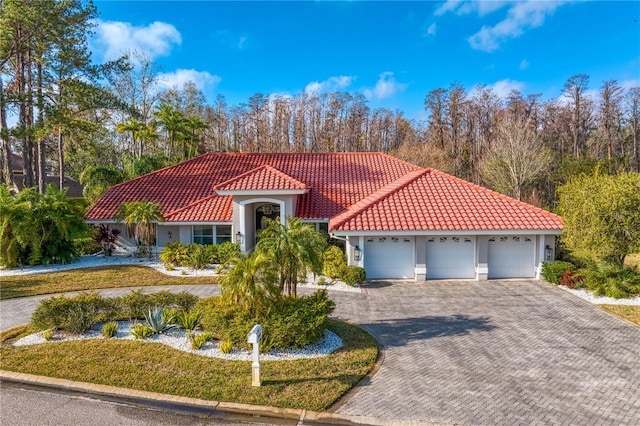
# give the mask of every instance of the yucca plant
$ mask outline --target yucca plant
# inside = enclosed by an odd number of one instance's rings
[[[190,340],[192,349],[201,349],[207,341],[207,337],[203,334],[199,334],[201,335],[196,335]]]
[[[161,334],[177,326],[175,323],[175,314],[169,314],[162,308],[158,306],[154,306],[153,308],[150,308],[145,316],[146,325],[152,330],[156,333]]]

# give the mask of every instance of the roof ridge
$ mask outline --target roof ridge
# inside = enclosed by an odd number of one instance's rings
[[[431,173],[431,169],[420,168],[419,170],[410,171],[404,175],[357,202],[341,213],[333,217],[330,221],[331,229],[341,225],[368,209],[381,202],[397,191],[409,185],[427,173]]]
[[[507,202],[514,204],[536,213],[540,213],[555,219],[562,220],[561,216],[542,208],[526,203],[522,201],[482,186],[476,184],[433,168],[428,168],[435,174],[440,175],[445,178],[454,181],[456,181],[472,188],[497,197],[502,199]]]

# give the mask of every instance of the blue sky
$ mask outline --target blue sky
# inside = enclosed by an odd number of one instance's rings
[[[255,93],[293,95],[306,91],[356,91],[365,95],[371,108],[401,109],[408,118],[424,118],[424,98],[430,90],[458,81],[469,90],[476,84],[490,85],[502,97],[514,88],[525,94],[541,93],[544,99],[560,97],[564,82],[573,75],[583,72],[591,77],[591,91],[595,95],[604,80],[615,79],[624,87],[640,86],[640,3],[635,1],[523,1],[298,2],[136,1],[96,1],[100,15],[90,44],[95,61],[112,59],[128,48],[146,51],[160,68],[162,84],[170,86],[180,85],[189,80],[194,81],[211,102],[217,94],[223,94],[231,106],[246,101]]]

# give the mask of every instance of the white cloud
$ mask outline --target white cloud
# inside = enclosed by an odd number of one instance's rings
[[[345,88],[349,86],[355,78],[352,76],[333,76],[325,80],[320,82],[318,81],[314,81],[307,84],[304,91],[309,94],[313,93],[320,94],[318,93],[337,91]]]
[[[95,43],[102,52],[102,55],[105,60],[111,60],[122,56],[125,52],[135,50],[142,51],[148,54],[151,59],[160,56],[164,56],[168,55],[174,45],[180,45],[182,41],[180,32],[171,24],[156,21],[146,26],[137,27],[127,22],[96,20],[96,34]]]
[[[380,74],[375,86],[373,89],[365,89],[364,92],[365,97],[369,99],[382,99],[389,98],[402,91],[408,86],[408,85],[400,83],[395,80],[393,72],[386,71]]]
[[[515,38],[521,36],[526,29],[535,28],[541,26],[548,15],[552,15],[556,9],[568,2],[558,1],[536,1],[528,0],[514,3],[507,12],[507,16],[503,20],[492,26],[483,26],[479,31],[468,38],[469,43],[473,49],[489,52],[497,50],[502,42],[510,38]]]
[[[524,83],[508,79],[504,79],[496,82],[488,86],[493,90],[496,95],[502,99],[506,99],[509,94],[512,90],[523,92],[525,85]]]
[[[529,63],[526,59],[523,59],[520,63],[519,67],[522,71],[523,70],[528,68],[530,64]]]
[[[473,49],[489,52],[496,51],[505,40],[521,36],[525,30],[538,27],[544,24],[546,17],[553,14],[557,8],[571,2],[565,0],[551,1],[531,0],[509,1],[470,1],[448,0],[435,10],[434,15],[439,16],[452,12],[459,16],[463,15],[476,14],[479,18],[507,7],[506,16],[495,25],[485,25],[478,31],[467,39]]]
[[[244,34],[237,34],[228,30],[216,30],[216,36],[219,43],[221,45],[229,48],[241,50],[249,47],[249,37]]]
[[[436,28],[436,23],[432,23],[427,29],[426,31],[426,35],[428,35],[432,36],[436,34],[437,26]]]
[[[476,12],[480,16],[484,16],[501,8],[511,2],[505,1],[472,1],[448,0],[440,6],[434,13],[435,16],[440,16],[445,14],[448,12],[453,12],[459,15],[471,14]]]
[[[158,85],[167,88],[182,88],[188,82],[193,82],[198,89],[204,92],[215,87],[221,82],[221,78],[217,75],[213,75],[206,71],[199,71],[192,69],[179,69],[173,72],[158,74],[156,81],[157,81]]]

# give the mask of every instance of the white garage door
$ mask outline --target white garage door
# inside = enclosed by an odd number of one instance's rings
[[[472,236],[442,236],[440,237],[431,237],[427,238],[426,262],[428,279],[438,279],[475,278],[475,238]]]
[[[367,277],[372,279],[395,278],[414,278],[414,237],[398,237],[386,236],[384,237],[365,237],[364,261]]]
[[[530,278],[535,277],[535,241],[533,236],[501,236],[490,238],[488,248],[488,278]]]

